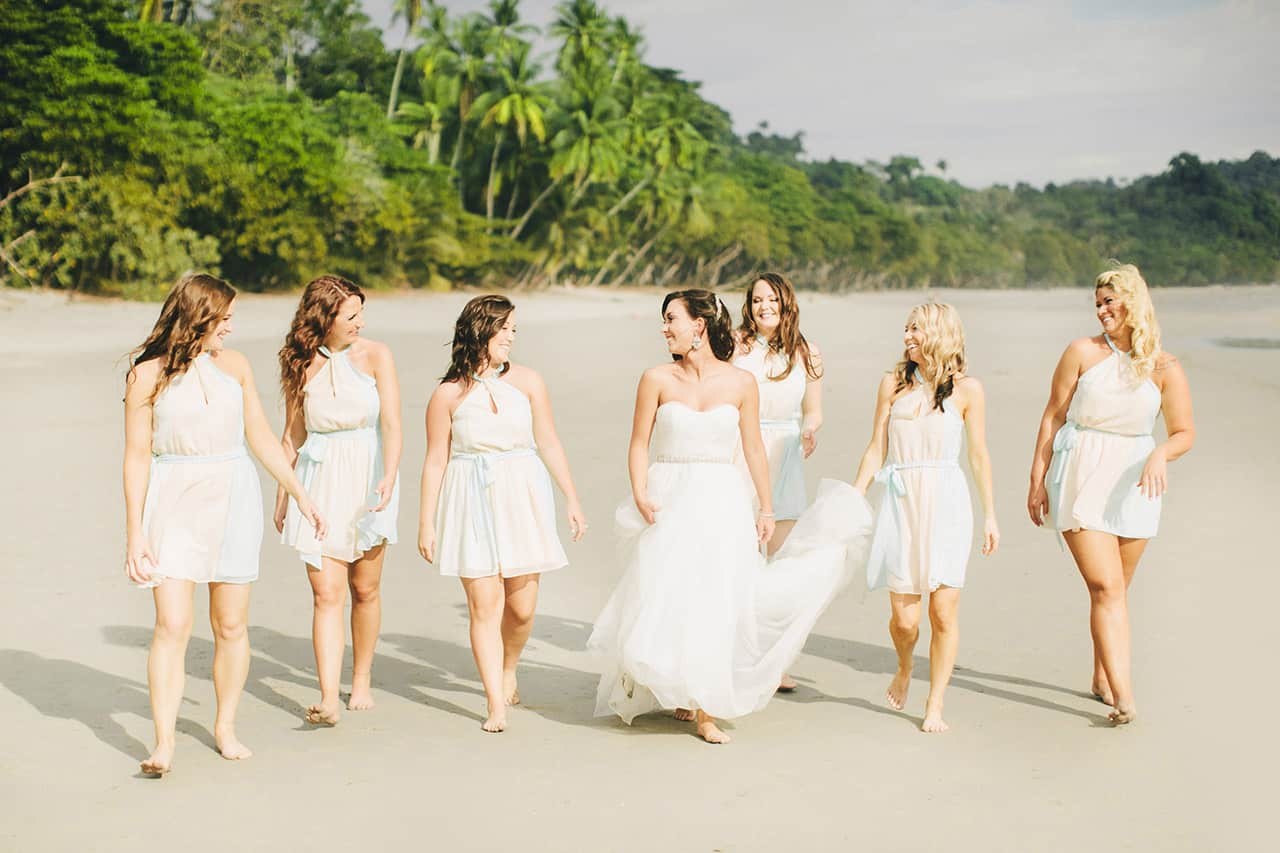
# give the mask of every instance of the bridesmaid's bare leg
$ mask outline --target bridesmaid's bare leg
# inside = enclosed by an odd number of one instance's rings
[[[930,649],[930,688],[921,729],[932,734],[946,731],[949,727],[942,717],[944,695],[953,671],[958,649],[959,632],[958,613],[959,589],[948,587],[940,587],[929,596],[929,612],[932,631]]]
[[[504,579],[505,593],[505,604],[502,617],[503,667],[503,692],[505,704],[517,706],[520,702],[517,677],[517,668],[520,657],[530,635],[535,616],[540,576],[536,573]]]
[[[249,670],[251,654],[247,629],[251,584],[210,583],[210,618],[215,644],[213,671],[217,708],[214,732],[216,746],[222,757],[231,760],[247,759],[253,754],[235,735],[235,717]]]
[[[914,649],[918,639],[921,614],[921,595],[890,592],[891,614],[889,630],[898,657],[898,668],[886,693],[886,699],[889,705],[897,710],[902,710],[905,706],[913,668]]]
[[[1108,718],[1117,724],[1129,723],[1136,715],[1136,707],[1133,699],[1130,669],[1130,635],[1124,574],[1118,537],[1098,531],[1082,530],[1064,532],[1064,537],[1090,593],[1090,627],[1094,645],[1100,655],[1107,681],[1114,699],[1114,709]]]
[[[319,702],[308,707],[305,719],[312,724],[333,726],[339,722],[341,715],[340,682],[345,643],[344,609],[348,585],[348,564],[330,557],[322,557],[322,571],[307,565],[306,570],[313,594],[313,622],[312,637],[321,694]]]
[[[152,754],[139,765],[142,772],[151,775],[161,775],[169,771],[175,750],[176,722],[184,691],[185,675],[185,655],[192,627],[194,582],[181,580],[167,580],[153,589],[156,618],[148,661],[148,681],[156,744]]]
[[[380,629],[381,617],[380,584],[386,548],[384,544],[366,551],[363,556],[352,564],[348,579],[351,598],[351,628],[353,651],[352,690],[347,706],[350,710],[370,710],[375,704],[371,690],[371,671]]]
[[[503,650],[502,625],[505,589],[502,577],[495,575],[490,577],[461,579],[467,597],[470,620],[470,639],[473,653],[485,692],[487,703],[487,717],[482,726],[483,731],[494,733],[504,731],[506,724],[506,709],[505,698],[502,692]]]
[[[1120,538],[1119,543],[1126,595],[1136,572],[1137,566],[1144,551],[1148,540],[1138,539]],[[1099,700],[1108,705],[1114,705],[1114,697],[1107,679],[1098,648],[1094,645],[1094,674],[1091,687],[1091,691]]]

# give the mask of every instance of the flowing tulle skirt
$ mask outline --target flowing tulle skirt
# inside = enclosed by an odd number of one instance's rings
[[[629,724],[637,715],[663,708],[701,709],[716,718],[735,718],[762,708],[773,696],[781,676],[799,654],[810,631],[831,600],[865,564],[871,528],[871,512],[865,500],[849,484],[823,480],[815,503],[802,515],[783,549],[767,563],[757,548],[751,500],[740,473],[730,464],[658,463],[649,468],[649,496],[660,505],[655,524],[647,526],[630,500],[621,504],[615,516],[626,570],[599,618],[587,646],[606,661],[597,696],[596,715],[616,714]]]

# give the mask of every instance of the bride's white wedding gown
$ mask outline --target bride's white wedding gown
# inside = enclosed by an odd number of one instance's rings
[[[641,714],[661,708],[699,709],[716,718],[734,718],[762,708],[771,699],[783,674],[798,655],[820,614],[866,562],[873,519],[867,502],[848,483],[822,480],[815,502],[803,513],[781,551],[766,563],[757,546],[751,486],[733,461],[739,433],[739,411],[728,404],[701,412],[675,401],[659,406],[651,442],[655,459],[648,472],[648,497],[659,505],[654,525],[647,525],[629,498],[615,513],[626,571],[595,625],[588,647],[606,660],[596,702],[596,715],[616,714],[628,723]]]

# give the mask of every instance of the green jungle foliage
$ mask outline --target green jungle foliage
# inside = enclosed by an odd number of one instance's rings
[[[1259,151],[1243,162],[1205,163],[1189,152],[1176,155],[1165,173],[1120,186],[1112,180],[971,190],[947,178],[945,160],[930,169],[910,155],[861,164],[806,159],[802,135],[776,136],[764,125],[740,139],[725,111],[701,97],[698,84],[644,62],[643,39],[629,22],[590,0],[567,0],[542,34],[555,49],[544,59],[534,55],[536,29],[521,20],[518,0],[491,0],[487,12],[456,16],[431,1],[399,0],[412,35],[391,48],[351,0],[7,0],[0,32],[0,283],[154,297],[187,268],[215,270],[250,291],[296,287],[322,271],[347,275],[367,285],[449,288],[454,283],[521,287],[553,283],[718,285],[767,267],[789,272],[799,286],[832,290],[865,287],[1017,287],[1088,283],[1111,256],[1137,262],[1157,285],[1280,279],[1280,160]]]

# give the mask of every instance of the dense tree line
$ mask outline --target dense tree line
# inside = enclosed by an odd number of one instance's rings
[[[1087,282],[1108,256],[1135,260],[1161,285],[1280,279],[1280,161],[1260,151],[1245,161],[1210,163],[1179,153],[1163,174],[1120,186],[1110,180],[972,190],[947,178],[945,161],[928,168],[910,155],[861,164],[807,159],[801,135],[779,136],[764,126],[740,138],[729,117],[677,71],[645,64],[643,39],[632,24],[591,0],[566,0],[542,35],[553,50],[537,56],[538,30],[521,19],[518,0],[491,0],[487,12],[456,16],[434,2],[399,0],[410,35],[390,47],[352,0],[9,0],[0,30],[0,282],[149,296],[188,267],[214,269],[248,289],[290,288],[325,270],[371,284],[449,287],[453,282],[526,286],[558,281],[605,284],[724,283],[762,267],[788,269],[802,286],[830,289],[927,285],[1006,287]]]

